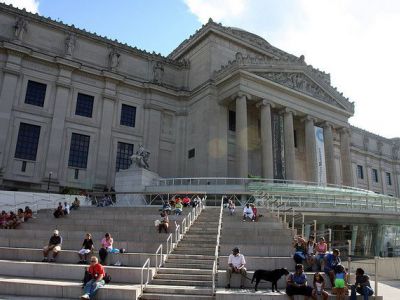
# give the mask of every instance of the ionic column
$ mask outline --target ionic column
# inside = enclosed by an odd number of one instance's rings
[[[241,178],[248,178],[248,145],[247,110],[247,99],[245,95],[239,94],[236,98],[236,158],[237,172],[237,176]]]
[[[307,173],[307,180],[313,182],[317,182],[318,178],[317,165],[317,160],[316,147],[315,134],[314,123],[315,119],[310,116],[307,116],[303,119],[305,123],[305,149],[306,153]]]
[[[284,148],[285,160],[285,164],[286,180],[295,180],[295,154],[294,139],[294,135],[293,118],[294,112],[286,108],[284,111]]]
[[[272,103],[265,99],[263,99],[259,104],[261,111],[261,140],[262,162],[262,175],[264,178],[273,179],[273,157],[272,138],[272,134],[271,111],[271,107],[275,107]]]
[[[323,124],[324,134],[324,145],[325,153],[326,169],[326,173],[327,183],[332,184],[337,184],[337,178],[335,162],[334,149],[334,142],[333,137],[332,126],[330,123],[326,122]]]
[[[342,177],[342,184],[348,186],[353,186],[353,180],[352,173],[351,162],[350,145],[351,147],[350,138],[350,133],[348,128],[342,128],[340,131],[340,151],[341,155]]]

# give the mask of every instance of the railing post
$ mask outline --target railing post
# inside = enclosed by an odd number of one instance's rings
[[[305,224],[305,218],[304,213],[300,214],[302,215],[302,223],[301,236],[304,237],[304,232],[305,226],[304,222]]]
[[[330,253],[332,250],[332,229],[330,228],[328,228],[328,234],[329,248]]]
[[[292,213],[292,230],[294,233],[294,228],[295,216],[295,212],[293,208]]]
[[[315,242],[317,239],[317,221],[315,220],[313,220],[314,226],[314,235],[313,233],[314,237]]]
[[[375,256],[374,260],[375,262],[375,292],[374,290],[375,294],[375,299],[377,298],[378,294],[378,272],[379,270],[378,265],[379,261],[379,257]]]

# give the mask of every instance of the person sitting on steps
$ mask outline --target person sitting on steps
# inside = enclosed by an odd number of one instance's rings
[[[244,257],[240,252],[238,247],[236,247],[232,250],[232,254],[229,255],[228,262],[228,267],[226,273],[227,279],[227,283],[226,287],[228,290],[231,286],[230,285],[230,281],[233,273],[236,273],[241,275],[241,279],[240,288],[242,289],[244,288],[244,284],[247,277],[247,271],[245,267],[246,262]]]
[[[58,254],[61,250],[62,238],[59,234],[59,232],[56,228],[53,232],[53,235],[50,237],[48,245],[46,245],[43,249],[43,255],[44,257],[42,261],[44,262],[51,261],[49,262],[54,262]],[[49,260],[48,259],[48,255],[50,251],[54,252],[52,254],[53,257]]]
[[[78,254],[80,258],[80,260],[78,263],[82,264],[86,264],[87,262],[87,258],[88,254],[92,253],[94,249],[94,246],[92,238],[90,233],[87,233],[82,245],[82,249],[78,251]]]

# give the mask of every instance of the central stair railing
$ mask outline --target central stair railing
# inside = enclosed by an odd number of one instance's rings
[[[219,218],[219,222],[218,226],[217,235],[216,245],[215,249],[213,266],[212,275],[212,292],[213,296],[215,294],[216,284],[216,276],[218,272],[218,256],[219,252],[220,240],[222,224],[223,204],[223,199],[222,197],[221,201]]]

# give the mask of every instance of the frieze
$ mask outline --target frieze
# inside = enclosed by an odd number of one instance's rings
[[[329,95],[321,88],[315,83],[302,73],[296,73],[274,72],[270,72],[266,73],[255,73],[257,75],[275,82],[306,94],[321,100],[332,105],[342,108],[336,101],[334,98]]]

